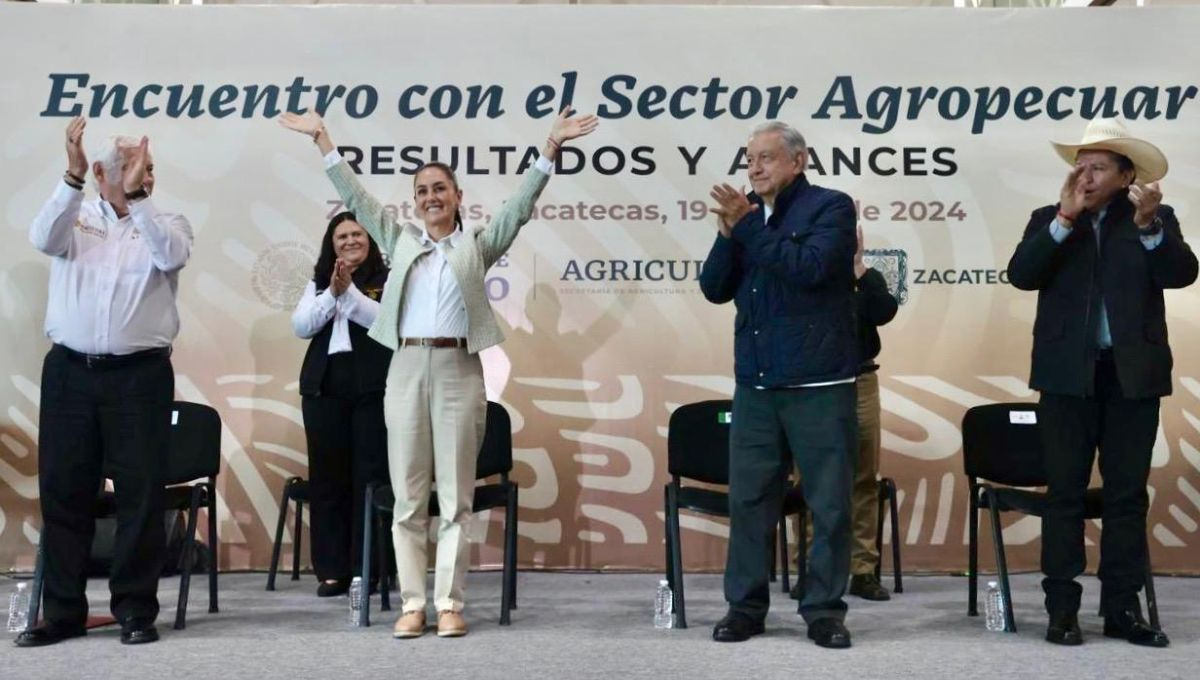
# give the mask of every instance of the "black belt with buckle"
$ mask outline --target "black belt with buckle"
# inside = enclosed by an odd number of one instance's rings
[[[467,340],[464,338],[442,337],[407,337],[400,339],[399,346],[404,347],[454,348],[463,348],[467,347]]]
[[[170,356],[172,352],[171,346],[153,348],[127,354],[116,355],[110,354],[89,354],[76,351],[62,345],[55,345],[63,350],[69,359],[85,365],[91,369],[102,369],[123,367],[136,364],[151,359]]]

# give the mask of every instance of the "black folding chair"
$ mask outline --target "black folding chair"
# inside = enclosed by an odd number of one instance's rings
[[[498,482],[475,486],[472,509],[476,513],[495,508],[505,508],[504,545],[500,625],[511,625],[510,610],[517,608],[516,574],[517,554],[518,486],[508,478],[512,468],[512,431],[510,415],[502,405],[488,401],[486,428],[476,464],[476,480],[483,480],[498,475]],[[395,501],[392,486],[385,484],[371,484],[367,486],[364,504],[363,558],[362,580],[365,588],[371,579],[370,547],[374,539],[377,543],[377,568],[380,578],[381,611],[391,610],[388,582],[391,574],[387,559],[390,541],[389,530]],[[430,518],[440,515],[436,491],[430,497],[428,509]],[[360,626],[370,626],[368,597],[360,611]]]
[[[964,470],[969,483],[969,547],[968,616],[977,616],[978,534],[978,514],[981,509],[988,510],[1001,592],[1004,604],[1005,631],[1016,632],[1000,517],[1001,512],[1015,512],[1042,517],[1049,501],[1046,492],[1014,487],[1044,487],[1047,483],[1042,439],[1039,430],[1039,408],[1035,403],[1001,403],[972,407],[965,413],[962,424]],[[1151,626],[1159,628],[1159,619],[1149,552],[1147,545],[1145,591]],[[1091,488],[1085,493],[1084,519],[1097,519],[1103,516],[1102,488]]]
[[[301,555],[304,506],[309,500],[309,482],[302,477],[294,476],[286,479],[281,497],[280,510],[275,533],[266,587],[266,591],[274,591],[289,503],[294,502],[296,507],[293,537],[293,547],[291,581],[299,580]]]
[[[897,489],[893,479],[884,477],[878,481],[878,516],[875,543],[877,553],[881,556],[875,567],[875,578],[880,581],[882,575],[883,529],[886,509],[890,515],[891,521],[890,537],[894,584],[894,592],[903,593],[901,554],[899,534]],[[793,484],[788,489],[784,502],[784,515],[798,515],[797,538],[797,577],[802,579],[806,573],[807,555],[807,508],[802,489],[798,484]],[[782,591],[790,592],[789,575],[785,559],[782,571]],[[781,532],[780,544],[783,555],[788,555],[786,532]]]
[[[187,402],[175,401],[172,407],[172,418],[164,470],[165,492],[164,509],[186,510],[188,514],[183,548],[180,558],[180,589],[174,628],[180,630],[186,628],[186,613],[189,595],[191,574],[195,558],[195,541],[198,509],[206,507],[210,547],[209,568],[209,614],[218,612],[217,566],[219,545],[216,517],[216,477],[220,469],[220,447],[222,426],[219,414],[210,406]],[[32,628],[38,621],[44,577],[44,552],[39,540],[33,585],[27,625]],[[96,518],[115,516],[116,506],[114,492],[100,492],[92,511]]]
[[[687,628],[685,595],[684,589],[679,511],[684,509],[720,517],[729,517],[728,493],[724,490],[682,484],[685,479],[712,485],[729,485],[729,436],[732,408],[732,400],[711,400],[679,406],[670,416],[668,431],[668,464],[671,480],[664,489],[666,576],[673,595],[676,628]],[[785,580],[787,572],[785,516],[796,509],[785,507],[780,519],[780,545],[778,555]]]

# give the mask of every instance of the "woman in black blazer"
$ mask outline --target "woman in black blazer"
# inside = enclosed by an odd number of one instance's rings
[[[362,540],[362,506],[365,487],[371,481],[388,481],[386,432],[383,416],[383,394],[392,352],[366,335],[377,314],[380,299],[389,272],[375,244],[350,212],[336,214],[327,227],[313,275],[291,318],[296,336],[311,340],[301,369],[299,385],[309,458],[312,560],[319,582],[318,597],[339,596],[347,591],[353,574],[361,570]]]

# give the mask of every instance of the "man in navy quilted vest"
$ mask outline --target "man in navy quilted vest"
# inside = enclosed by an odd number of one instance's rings
[[[699,279],[705,298],[717,304],[734,301],[735,388],[730,440],[730,539],[724,585],[729,611],[713,630],[714,640],[737,643],[763,631],[769,600],[769,574],[772,538],[779,517],[785,481],[793,461],[800,471],[805,497],[812,511],[814,531],[805,595],[799,608],[808,626],[808,636],[822,647],[849,648],[852,638],[843,623],[847,607],[843,599],[849,572],[851,492],[857,423],[855,381],[859,365],[854,308],[855,207],[847,194],[809,184],[805,174],[809,152],[802,134],[784,123],[769,122],[756,127],[747,145],[748,178],[754,190],[748,196],[725,183],[712,189],[719,229]]]

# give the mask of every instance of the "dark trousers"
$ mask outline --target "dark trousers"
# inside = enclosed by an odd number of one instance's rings
[[[90,367],[57,345],[45,357],[41,386],[39,461],[39,486],[43,525],[42,542],[45,568],[44,597],[45,620],[81,624],[87,619],[86,569],[95,529],[93,509],[104,477],[114,480],[117,525],[110,578],[111,612],[121,622],[133,617],[153,620],[158,614],[157,586],[165,558],[162,463],[168,442],[174,383],[173,368],[166,354],[109,367]]]
[[[314,569],[319,580],[348,580],[361,570],[363,504],[366,485],[370,482],[388,482],[387,439],[383,416],[383,391],[357,394],[352,383],[334,377],[323,382],[332,394],[302,397],[302,407],[309,457],[309,483],[311,498],[311,552]],[[327,377],[352,369],[349,353],[330,356]]]
[[[786,477],[793,463],[800,470],[804,493],[813,515],[813,537],[801,614],[808,623],[823,618],[843,619],[847,608],[843,598],[849,574],[851,497],[853,478],[853,455],[856,445],[856,394],[853,382],[831,386],[763,391],[738,385],[734,393],[730,447],[730,539],[724,582],[725,597],[731,609],[761,621],[769,608],[769,577],[773,540],[779,520]]]
[[[1109,612],[1137,605],[1137,594],[1144,585],[1148,499],[1146,487],[1159,416],[1159,398],[1128,399],[1123,396],[1113,362],[1107,358],[1096,363],[1095,397],[1084,398],[1042,393],[1040,401],[1049,501],[1042,525],[1042,566],[1046,608],[1051,614],[1074,613],[1080,608],[1081,587],[1075,580],[1086,568],[1084,541],[1084,500],[1097,448],[1103,487],[1103,521],[1099,575],[1102,585],[1101,598]]]

